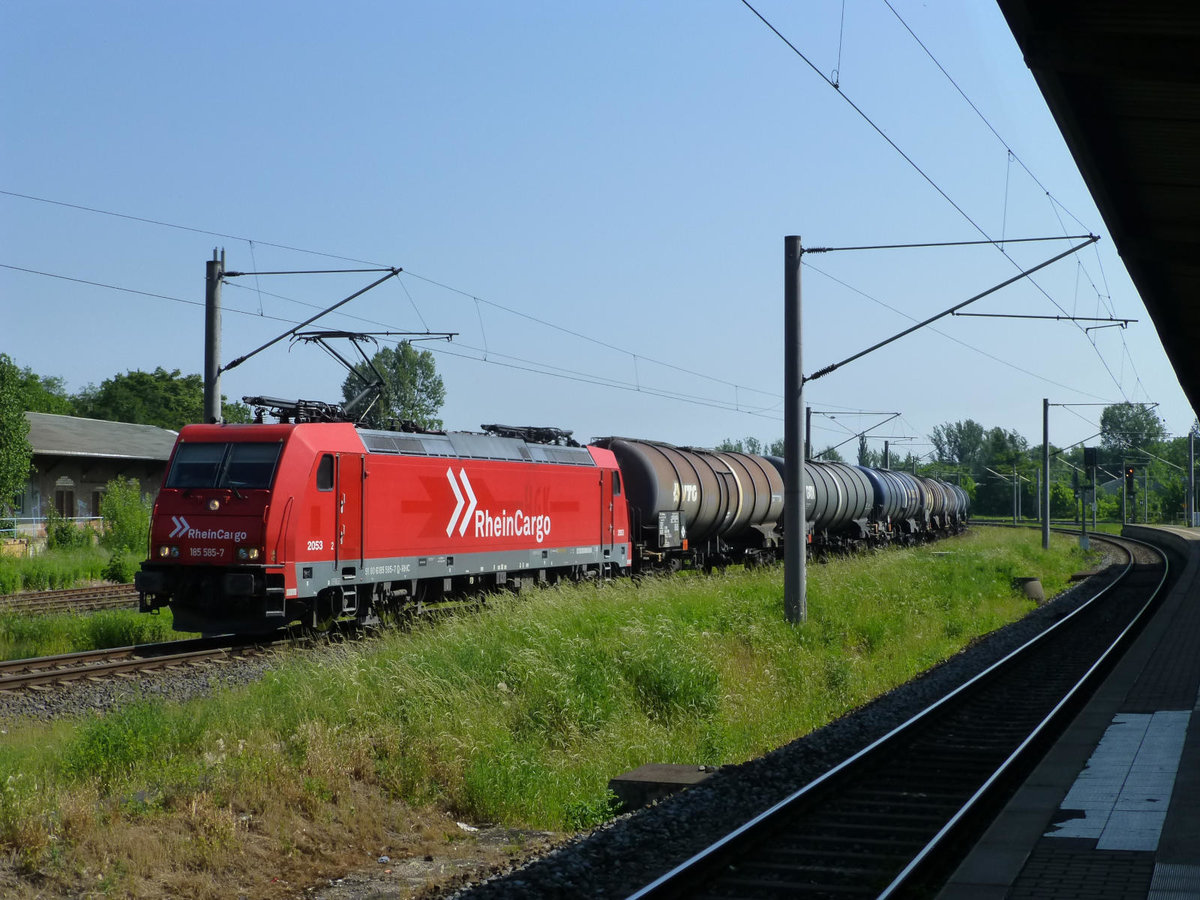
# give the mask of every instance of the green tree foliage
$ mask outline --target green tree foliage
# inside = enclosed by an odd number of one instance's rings
[[[0,353],[0,514],[6,514],[11,508],[16,497],[24,488],[31,469],[32,451],[28,438],[29,424],[24,414],[22,374],[10,357]]]
[[[936,426],[930,438],[935,448],[939,462],[971,467],[978,465],[983,450],[985,432],[983,426],[971,419]]]
[[[1149,408],[1140,404],[1122,403],[1106,407],[1101,416],[1101,436],[1102,444],[1106,449],[1119,451],[1130,448],[1148,448],[1152,445],[1163,441],[1166,436],[1166,429],[1161,419]]]
[[[826,462],[840,462],[844,464],[845,460],[841,453],[836,448],[832,446],[821,451],[814,452],[814,458]]]
[[[727,452],[741,452],[759,455],[781,457],[785,455],[785,440],[781,438],[769,442],[753,437],[748,437],[740,440],[725,439],[714,448],[718,451]]]
[[[63,415],[73,415],[75,411],[74,403],[66,389],[64,380],[57,376],[41,376],[33,372],[31,368],[26,367],[20,371],[20,389],[22,394],[24,411]]]
[[[198,374],[182,375],[178,369],[168,371],[159,367],[152,372],[133,370],[107,379],[98,387],[90,385],[75,396],[78,415],[104,420],[152,425],[176,431],[184,425],[203,421],[203,378]],[[250,409],[241,403],[223,403],[223,419],[228,422],[250,422]]]
[[[1079,515],[1079,506],[1075,492],[1069,483],[1059,481],[1051,483],[1050,498],[1051,518],[1077,520]]]
[[[868,448],[868,441],[865,435],[859,435],[857,455],[857,461],[860,466],[879,467],[882,463],[882,452]]]
[[[371,361],[384,380],[382,390],[378,400],[362,420],[373,427],[393,427],[402,423],[411,423],[422,429],[433,430],[440,429],[444,423],[437,415],[445,400],[445,389],[441,378],[436,372],[433,355],[429,350],[417,351],[409,341],[400,343],[395,349],[384,347],[374,354]],[[361,378],[349,374],[342,385],[343,400],[348,403],[360,393],[364,384],[375,380],[375,375],[365,363],[359,363],[354,368]],[[350,409],[352,416],[358,411]]]

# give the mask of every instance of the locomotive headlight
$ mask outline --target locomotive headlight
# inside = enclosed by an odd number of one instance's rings
[[[208,510],[215,512],[219,510],[220,506],[220,501],[214,498],[209,501],[208,506]]]
[[[257,560],[260,555],[260,551],[258,547],[239,547],[237,551],[238,559],[243,561],[252,560]]]
[[[158,555],[164,558],[169,557],[171,553],[171,548],[167,545],[161,545],[159,548]]]

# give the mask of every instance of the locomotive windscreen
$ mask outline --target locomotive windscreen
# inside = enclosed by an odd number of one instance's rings
[[[238,442],[234,443],[186,443],[179,446],[165,484],[166,488],[232,488],[265,489],[270,487],[282,447],[281,443]]]

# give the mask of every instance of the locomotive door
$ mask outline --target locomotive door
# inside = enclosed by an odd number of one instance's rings
[[[601,470],[600,487],[600,521],[601,525],[600,534],[600,540],[603,556],[606,561],[611,559],[612,547],[614,539],[613,510],[614,499],[613,494],[613,473],[607,470]]]
[[[343,578],[355,578],[362,563],[363,552],[362,541],[364,508],[363,485],[365,469],[365,460],[361,454],[339,454],[337,458],[337,472],[335,519],[335,558],[340,567]]]

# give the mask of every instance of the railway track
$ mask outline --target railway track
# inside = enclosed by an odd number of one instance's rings
[[[672,898],[891,897],[927,895],[949,869],[1088,694],[1152,610],[1167,576],[1166,556],[1146,545],[1106,536],[1097,538],[1123,548],[1129,559],[1120,578],[1042,634],[877,741],[634,894],[630,900]]]
[[[136,608],[138,594],[132,585],[123,584],[61,590],[23,592],[0,596],[0,614],[7,612],[18,612],[26,614],[46,614],[64,612],[94,611],[103,609]]]
[[[168,642],[0,662],[0,691],[12,691],[89,679],[107,678],[148,670],[179,667],[234,659],[262,652],[273,646],[272,642],[247,643],[224,637]]]

